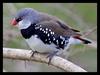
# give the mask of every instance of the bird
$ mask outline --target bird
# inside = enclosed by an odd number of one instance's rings
[[[69,50],[70,45],[75,44],[79,44],[81,43],[86,44],[90,44],[91,42],[91,41],[86,39],[81,36],[83,35],[79,33],[80,31],[71,27],[66,23],[59,18],[55,16],[42,12],[39,11],[32,8],[23,8],[21,9],[16,13],[14,17],[11,21],[11,25],[18,27],[18,28],[20,31],[22,35],[22,36],[25,40],[29,46],[32,50],[33,52],[32,57],[35,52],[45,53],[49,54],[47,56],[48,59],[49,57],[49,62],[47,63],[50,63],[52,58],[57,55],[58,56],[59,56],[64,53],[65,53],[66,50],[66,53],[67,51],[66,56],[68,52],[69,53],[68,48]]]

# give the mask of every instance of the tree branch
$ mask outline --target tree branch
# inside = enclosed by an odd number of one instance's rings
[[[32,56],[31,58],[31,50],[16,49],[11,48],[3,48],[3,57],[6,58],[12,59],[25,60],[35,61],[43,63],[48,63],[48,60],[50,59],[46,58],[47,57],[45,54],[35,53],[33,58]],[[69,61],[57,56],[54,56],[51,61],[50,65],[52,65],[65,71],[70,72],[88,72],[86,71],[80,67],[76,65]]]
[[[92,33],[93,32],[97,30],[97,27],[95,27],[91,29],[86,32],[83,33],[84,38],[85,37]]]

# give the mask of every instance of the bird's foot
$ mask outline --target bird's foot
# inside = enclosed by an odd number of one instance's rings
[[[32,53],[31,57],[33,57],[35,53],[40,53],[37,51],[33,51],[32,49],[31,53]]]
[[[49,65],[54,55],[57,55],[55,54],[59,51],[55,51],[53,52],[48,54],[47,57],[48,59],[49,57],[48,65]]]

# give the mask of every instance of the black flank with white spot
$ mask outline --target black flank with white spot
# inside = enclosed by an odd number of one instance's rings
[[[47,28],[42,28],[40,24],[34,24],[30,25],[28,28],[24,29],[21,29],[21,33],[22,35],[25,39],[29,39],[32,35],[35,36],[33,35],[38,35],[38,39],[39,37],[45,44],[49,44],[54,43],[57,47],[55,48],[60,49],[60,48],[64,49],[64,48],[68,43],[68,39],[71,37],[59,36],[55,35],[55,33],[49,29]],[[66,41],[67,41],[67,42],[66,43]]]

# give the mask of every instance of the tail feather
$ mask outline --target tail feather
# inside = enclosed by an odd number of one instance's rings
[[[86,39],[82,38],[79,36],[74,36],[74,38],[78,39],[82,41],[83,41],[84,44],[87,44],[92,43],[92,42]]]

